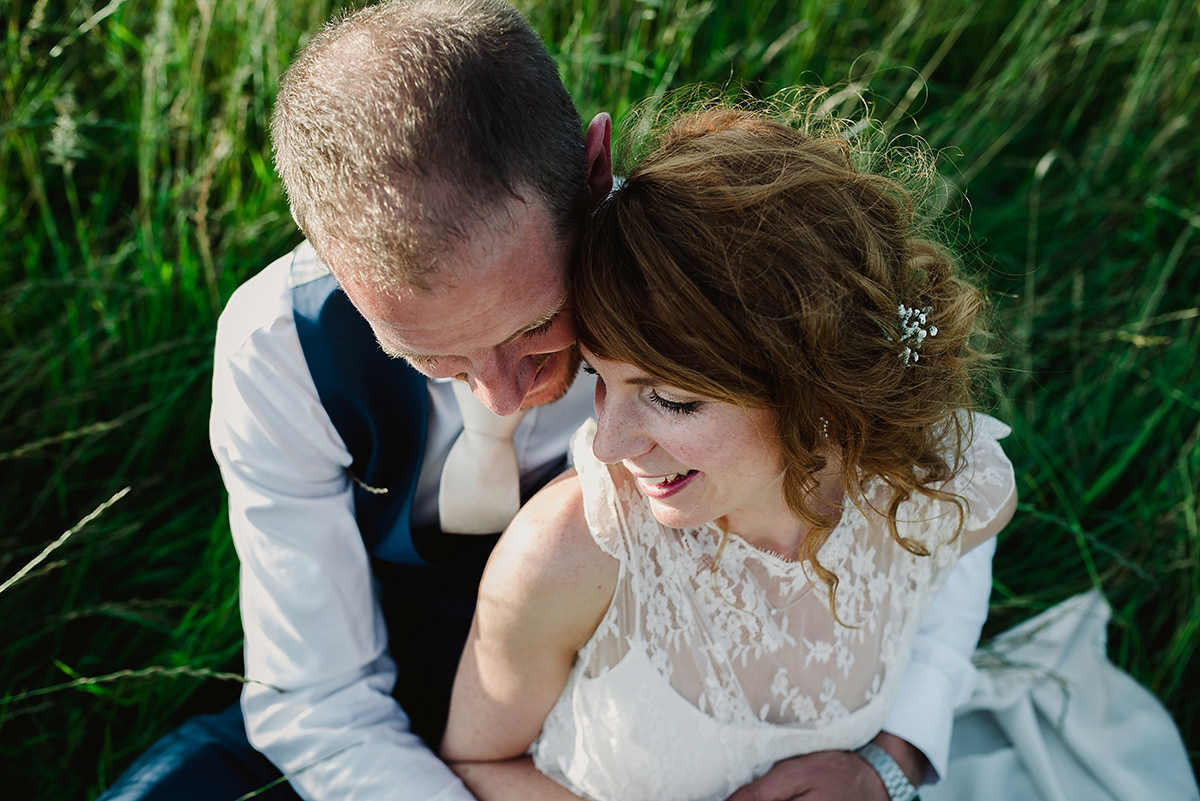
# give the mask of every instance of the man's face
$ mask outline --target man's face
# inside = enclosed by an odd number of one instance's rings
[[[467,380],[475,396],[500,416],[522,409],[553,402],[566,393],[579,367],[573,315],[567,296],[566,269],[571,243],[558,241],[541,202],[526,204],[514,199],[495,219],[464,244],[452,249],[439,266],[445,275],[434,278],[434,291],[403,290],[400,295],[354,279],[353,270],[333,270],[345,292],[358,311],[366,318],[385,353],[408,360],[417,370],[431,377],[457,377]]]

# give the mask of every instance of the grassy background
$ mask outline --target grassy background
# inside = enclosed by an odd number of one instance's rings
[[[38,798],[91,798],[157,736],[187,715],[234,699],[238,684],[211,674],[240,668],[235,556],[228,540],[220,484],[205,443],[214,316],[235,286],[298,239],[270,166],[264,131],[275,86],[295,47],[332,12],[328,1],[139,0],[74,3],[8,0],[0,4],[0,271],[0,491],[0,759],[5,780]],[[1200,1],[983,0],[790,0],[739,2],[525,0],[519,4],[548,39],[585,118],[688,82],[737,83],[761,94],[804,82],[860,84],[873,98],[877,118],[895,133],[917,132],[942,153],[962,253],[986,278],[999,309],[1005,363],[996,388],[1021,486],[1022,507],[1000,543],[990,633],[1092,585],[1102,588],[1115,608],[1109,654],[1160,697],[1177,720],[1197,764],[1199,753],[1200,538],[1197,491],[1200,480],[1200,152]],[[26,574],[20,568],[125,487],[130,489]]]

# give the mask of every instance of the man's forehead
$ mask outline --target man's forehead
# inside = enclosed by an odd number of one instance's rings
[[[549,322],[565,305],[567,296],[567,267],[571,243],[560,241],[540,203],[527,204],[514,201],[491,223],[438,258],[430,288],[404,287],[390,290],[357,279],[354,270],[334,270],[352,302],[376,330],[378,336],[393,347],[424,356],[448,356],[500,345]]]
[[[343,282],[343,288],[354,305],[371,325],[381,343],[389,353],[407,358],[424,358],[467,355],[481,350],[505,345],[552,322],[569,305],[564,281],[544,280],[527,280],[514,282],[465,282],[433,291],[397,294],[351,281]]]
[[[515,315],[494,326],[480,317],[478,330],[465,331],[460,339],[442,338],[443,346],[440,353],[433,338],[434,332],[412,328],[405,330],[395,329],[395,339],[389,350],[395,355],[414,361],[421,361],[447,357],[464,356],[476,350],[507,345],[552,324],[568,305],[566,296],[561,296],[559,300],[535,315],[527,316],[524,324],[512,325],[512,321],[519,319]],[[506,331],[512,331],[506,336],[500,336]]]

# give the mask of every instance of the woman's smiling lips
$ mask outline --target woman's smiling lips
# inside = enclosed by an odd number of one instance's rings
[[[673,495],[685,488],[697,475],[700,471],[690,470],[682,473],[673,473],[664,475],[650,476],[633,473],[639,487],[647,496],[656,499],[664,499]]]

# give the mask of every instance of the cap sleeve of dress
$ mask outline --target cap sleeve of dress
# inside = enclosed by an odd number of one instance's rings
[[[1015,492],[1015,478],[1013,466],[1000,444],[999,440],[1009,435],[1012,430],[998,419],[975,412],[972,416],[972,440],[965,451],[965,467],[950,483],[949,489],[964,498],[968,504],[966,530],[971,531],[984,528],[994,520]]]
[[[593,538],[603,551],[620,560],[625,561],[625,539],[621,533],[625,518],[614,481],[613,468],[599,461],[592,452],[592,444],[596,429],[596,420],[588,419],[571,437],[569,448],[571,458],[578,474],[583,495],[585,518]]]

